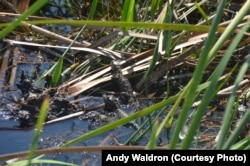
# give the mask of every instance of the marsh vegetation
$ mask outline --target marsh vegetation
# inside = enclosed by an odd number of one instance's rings
[[[250,60],[249,51],[250,1],[216,0],[211,1],[203,0],[196,2],[184,0],[165,0],[137,1],[133,0],[115,1],[82,1],[63,1],[51,0],[23,1],[23,4],[2,0],[0,6],[0,47],[1,51],[0,85],[1,89],[0,128],[2,142],[8,142],[6,138],[15,146],[16,139],[23,139],[13,133],[29,133],[29,138],[25,137],[27,146],[17,151],[0,151],[0,160],[4,162],[9,159],[24,157],[19,161],[15,161],[12,165],[37,163],[64,164],[70,165],[95,163],[100,165],[100,153],[102,149],[240,149],[249,149],[249,121],[250,117],[249,102],[249,64]],[[7,120],[9,125],[5,126]]]

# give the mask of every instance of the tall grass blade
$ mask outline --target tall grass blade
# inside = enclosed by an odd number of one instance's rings
[[[225,7],[226,1],[224,0],[225,1],[221,0],[216,13],[216,17],[214,20],[212,25],[207,39],[205,43],[205,46],[201,54],[199,59],[198,64],[195,69],[193,77],[185,88],[186,89],[188,89],[182,109],[182,110],[178,119],[176,128],[175,129],[169,147],[174,150],[179,139],[179,134],[181,131],[187,119],[189,111],[194,100],[197,94],[196,95],[196,90],[201,80],[203,72],[207,63],[208,57],[208,53],[211,49],[215,40],[215,35],[218,26],[222,17],[223,11],[224,5]],[[189,144],[185,143],[182,147],[183,148],[188,148],[187,145]]]
[[[57,161],[53,160],[39,159],[33,159],[30,164],[30,165],[33,164],[41,164],[39,165],[46,164],[50,164],[67,166],[77,166],[79,165],[69,163],[67,162]],[[27,160],[21,160],[23,161],[19,161],[9,164],[7,165],[9,166],[27,166]]]
[[[98,0],[93,0],[92,3],[90,10],[90,12],[88,16],[88,20],[93,19],[95,14],[98,2]]]
[[[14,29],[21,24],[21,22],[25,20],[28,16],[36,12],[37,11],[49,1],[47,0],[37,0],[30,8],[21,15],[14,21],[12,22],[6,27],[1,31],[0,32],[0,39],[1,39],[7,35]]]
[[[36,147],[37,149],[37,143],[38,145],[40,135],[42,132],[45,120],[47,116],[47,112],[49,105],[49,99],[47,98],[45,98],[41,106],[41,107],[38,118],[35,129],[35,133],[34,136],[30,150],[28,161],[28,164],[26,165],[30,165],[31,163],[31,161],[35,153]]]
[[[227,135],[229,131],[231,124],[231,122],[227,120],[230,119],[232,116],[232,112],[231,110],[233,107],[236,96],[236,92],[239,86],[239,83],[242,79],[244,75],[248,68],[250,61],[250,56],[248,56],[247,59],[242,66],[238,74],[234,84],[235,86],[233,90],[231,95],[230,95],[223,119],[223,121],[220,133],[219,138],[216,149],[222,149],[229,148],[230,144],[234,143],[233,142],[236,138],[238,133],[242,126],[237,126],[239,127],[234,130],[234,133],[226,143],[226,141]],[[249,110],[247,110],[246,115],[245,113],[244,118],[250,117],[249,116]],[[244,121],[247,119],[242,119],[240,123],[243,125],[247,122]]]
[[[194,116],[187,134],[185,139],[183,142],[182,147],[184,148],[188,148],[190,145],[197,130],[199,125],[196,124],[200,124],[200,121],[208,105],[214,96],[215,94],[214,92],[218,83],[218,81],[220,77],[225,69],[230,59],[233,54],[233,52],[239,43],[243,36],[245,31],[248,29],[249,25],[246,25],[229,46],[225,54],[216,68],[212,74],[211,78],[211,82],[209,86],[206,90],[201,102],[201,103],[197,109],[197,110]],[[228,118],[227,121],[229,121]]]
[[[170,50],[173,50],[173,48],[171,48],[172,42],[172,32],[168,30],[164,30],[163,33],[164,38],[163,39],[163,43],[165,47],[164,50],[165,48],[165,57],[169,57],[171,54]],[[171,23],[172,21],[174,6],[173,4],[175,3],[172,1],[168,1],[170,2],[166,4],[167,6],[167,10],[165,14],[164,23]]]
[[[157,9],[161,7],[163,2],[162,0],[152,0],[151,4],[151,8],[150,12],[151,16],[155,16],[154,15]]]
[[[248,0],[243,6],[232,21],[231,22],[229,26],[227,26],[227,27],[221,36],[212,48],[209,53],[209,58],[208,63],[209,63],[213,60],[214,56],[215,53],[218,52],[223,45],[226,40],[231,36],[236,28],[240,23],[242,19],[246,16],[250,9],[250,1]],[[214,19],[216,19],[215,17]]]
[[[209,24],[210,26],[210,22],[208,18],[208,17],[204,11],[196,1],[195,3],[194,3],[196,7],[205,20],[208,26]]]
[[[249,121],[250,117],[250,109],[248,109],[245,114],[236,127],[228,139],[225,143],[223,147],[221,148],[224,149],[231,149],[231,147],[235,142],[238,138],[240,134],[243,130],[243,129]],[[236,147],[235,145],[234,147]],[[250,60],[249,61],[250,63]]]
[[[250,144],[250,137],[247,137],[242,140],[238,142],[230,147],[230,150],[250,150],[249,146]]]
[[[55,86],[57,85],[61,77],[61,75],[63,67],[63,56],[61,56],[57,62],[56,62],[52,78],[52,85]]]
[[[113,27],[132,28],[130,27],[137,28],[151,29],[160,30],[167,30],[180,31],[187,30],[185,31],[200,32],[209,32],[211,26],[203,25],[182,24],[165,23],[161,23],[141,22],[134,22],[114,21],[105,21],[85,20],[66,20],[60,19],[62,20],[55,19],[52,19],[48,20],[42,20],[26,21],[27,23],[36,25],[53,24],[59,24],[76,25],[81,26],[85,24],[87,25],[100,26]],[[223,32],[226,28],[221,26],[217,28],[217,32]],[[1,25],[0,23],[0,27],[3,27],[8,25],[11,23],[2,23]]]
[[[154,149],[156,145],[157,138],[156,134],[159,123],[157,120],[156,120],[153,125],[151,135],[150,140],[146,147],[145,148],[145,149],[150,150]]]
[[[125,0],[123,7],[122,13],[122,17],[121,19],[122,21],[131,22],[133,21],[134,15],[135,0]]]

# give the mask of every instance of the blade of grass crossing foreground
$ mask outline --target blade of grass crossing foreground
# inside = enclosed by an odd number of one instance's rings
[[[37,11],[49,1],[47,0],[37,0],[31,7],[22,14],[19,17],[6,27],[0,32],[0,39],[1,39],[7,35],[14,29],[21,24],[22,21],[24,20],[30,15],[36,12]]]
[[[221,48],[223,44],[232,33],[241,20],[246,14],[249,9],[249,6],[244,6],[240,11],[238,17],[235,17],[235,18],[232,22],[227,28],[220,38],[216,43],[209,53],[208,58],[208,63],[212,60],[217,51]],[[193,126],[196,126],[196,129],[199,119],[200,117],[201,119],[202,112],[207,108],[205,108],[208,104],[209,100],[211,100],[211,95],[208,94],[209,97],[206,97],[206,99],[204,95],[204,101],[200,106],[199,111],[197,110],[199,113],[193,122]],[[192,129],[190,125],[190,132],[187,136],[185,140],[183,141],[182,148],[188,148],[189,144],[190,146],[191,141],[193,138],[194,137],[190,135],[194,135],[195,131],[193,127]],[[229,47],[229,53],[227,54],[232,54],[233,50],[231,46],[231,50]],[[212,92],[213,90],[212,86],[215,86],[215,84],[211,85],[211,90]],[[214,74],[218,74],[218,72],[214,72]],[[236,47],[235,45],[234,49]],[[250,5],[249,3],[248,5]]]
[[[174,115],[178,108],[182,100],[186,94],[187,90],[187,88],[184,88],[184,89],[180,94],[174,104],[171,108],[171,109],[167,115],[161,123],[156,133],[157,137],[159,136],[162,130],[167,124],[167,127],[169,123],[170,124],[173,118],[171,118],[175,116]]]
[[[238,142],[232,146],[231,145],[230,150],[250,150],[245,148],[249,147],[250,143],[250,137],[247,137],[242,140]]]
[[[250,1],[247,1],[236,16],[235,18],[228,27],[225,32],[225,33],[228,32],[228,35],[232,34],[233,30],[234,30],[233,27],[235,28],[246,14],[249,11],[250,7]],[[224,140],[227,133],[227,129],[225,128],[230,127],[225,125],[225,126],[222,126],[222,128],[225,127],[224,128],[220,134],[220,135],[217,146],[218,149],[222,148],[222,145],[225,140]],[[227,107],[231,107],[227,109],[233,108],[230,106]],[[230,98],[229,99],[230,101]],[[226,117],[226,114],[225,115]]]
[[[141,22],[134,22],[114,21],[106,21],[86,20],[74,20],[50,19],[48,20],[37,20],[27,21],[25,22],[29,24],[44,25],[49,24],[53,24],[66,25],[64,24],[71,25],[76,25],[81,26],[86,24],[87,25],[99,26],[114,27],[123,27],[130,28],[128,27],[149,29],[162,30],[163,30],[183,31],[183,30],[195,32],[207,32],[210,30],[211,26],[201,25],[183,24],[163,23]],[[224,32],[226,28],[221,26],[216,30],[219,32]],[[10,25],[10,23],[2,23],[1,22],[0,27],[4,27]]]
[[[156,120],[153,125],[151,135],[150,140],[145,149],[150,150],[154,149],[156,144],[157,139],[156,134],[159,123],[157,120]]]
[[[242,8],[240,10],[235,17],[231,22],[229,26],[227,26],[227,27],[221,36],[212,48],[209,53],[209,58],[208,63],[210,63],[213,59],[216,52],[221,49],[221,48],[225,42],[234,32],[234,31],[236,28],[240,23],[242,19],[246,16],[250,9],[250,0],[246,1]]]
[[[212,75],[211,82],[209,86],[206,90],[204,95],[201,101],[201,104],[199,105],[195,114],[193,117],[192,121],[185,139],[184,140],[181,146],[184,149],[188,148],[190,145],[192,141],[197,129],[198,129],[200,122],[201,119],[204,114],[207,107],[210,102],[214,96],[215,95],[214,92],[218,83],[220,77],[223,73],[235,49],[242,38],[243,36],[243,32],[245,32],[247,30],[248,26],[245,26],[243,31],[242,29],[241,34],[240,32],[229,46],[225,54],[218,65],[214,71]]]
[[[231,147],[235,142],[238,138],[244,127],[249,121],[250,115],[250,109],[247,109],[245,114],[236,127],[233,132],[230,136],[228,140],[227,140],[222,148],[223,149],[228,149],[230,148],[231,150]]]
[[[78,165],[65,162],[53,160],[51,159],[52,160],[45,159],[41,159],[37,158],[39,159],[33,159],[30,164],[36,164],[40,165],[44,164],[55,165],[72,166],[78,166]],[[9,166],[27,166],[27,160],[21,160],[23,161],[19,161],[9,164],[7,165]]]
[[[223,118],[222,125],[218,141],[216,149],[224,149],[229,148],[230,144],[235,140],[235,134],[236,134],[240,131],[238,131],[240,128],[234,131],[234,133],[233,137],[230,137],[229,141],[226,142],[226,140],[231,124],[232,123],[227,120],[230,119],[232,115],[232,111],[231,110],[234,104],[234,103],[236,96],[236,92],[239,86],[239,84],[243,77],[249,65],[248,63],[250,62],[250,58],[248,56],[247,62],[245,62],[240,70],[239,74],[238,74],[234,84],[235,86],[232,91],[232,94],[231,94],[226,107],[225,113]],[[247,110],[248,112],[243,116],[244,118],[248,116],[249,116],[249,110]],[[244,121],[243,119],[241,123],[245,122]],[[236,137],[238,136],[237,134]]]
[[[185,97],[185,100],[183,105],[182,110],[178,119],[177,124],[170,142],[170,149],[174,149],[179,139],[179,134],[181,131],[188,117],[188,114],[194,100],[197,95],[196,90],[201,80],[203,73],[204,70],[207,63],[208,55],[208,53],[212,47],[215,40],[215,35],[218,26],[222,17],[223,11],[224,5],[225,7],[226,2],[225,0],[221,0],[220,3],[216,12],[216,16],[215,17],[209,33],[208,38],[205,43],[205,46],[200,56],[197,67],[195,69],[194,75],[187,86],[186,85],[185,90],[187,87],[187,93]]]
[[[180,105],[181,102],[184,97],[185,96],[188,89],[188,87],[191,85],[188,85],[192,82],[189,82],[189,83],[183,90],[180,94],[178,98],[175,102],[173,106],[172,105],[171,109],[160,125],[158,128],[156,135],[159,136],[160,133],[164,127],[165,126],[171,123],[172,119],[172,118],[177,110],[179,105]],[[197,89],[196,92],[198,92],[197,95],[198,97],[198,93],[199,93],[205,89],[210,85],[211,81],[207,81],[207,82],[200,84]]]
[[[43,129],[44,123],[47,115],[47,111],[49,106],[49,99],[47,98],[45,98],[41,106],[41,109],[40,109],[38,118],[35,129],[35,133],[32,143],[29,155],[28,164],[26,165],[30,165],[36,149],[37,147],[37,143],[38,145],[40,135]]]

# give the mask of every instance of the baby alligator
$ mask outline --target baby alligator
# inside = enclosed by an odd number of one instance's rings
[[[121,66],[119,62],[120,61],[112,61],[111,64],[112,71],[113,73],[112,77],[112,81],[117,84],[118,84],[119,89],[120,93],[120,100],[123,101],[124,104],[129,105],[133,108],[133,111],[138,111],[139,109],[139,102],[137,98],[135,96],[131,85],[128,79],[124,76],[123,75],[121,70]]]
[[[111,62],[112,74],[112,80],[119,88],[119,99],[118,99],[111,95],[103,95],[103,99],[105,104],[105,110],[109,112],[115,112],[118,117],[119,118],[123,118],[128,116],[128,115],[124,110],[120,108],[120,103],[128,105],[132,108],[132,111],[130,112],[134,112],[139,110],[139,102],[135,96],[131,85],[129,81],[126,77],[124,77],[121,70],[121,66],[119,62],[120,61],[113,61]],[[129,123],[134,129],[138,129],[138,124],[134,121],[129,122]]]
[[[110,112],[114,112],[117,116],[120,119],[128,116],[128,114],[126,112],[119,108],[119,102],[118,104],[115,98],[114,100],[114,96],[110,95],[103,94],[103,98],[105,105],[105,111]],[[140,127],[139,126],[135,121],[130,121],[129,124],[130,125],[136,130]]]

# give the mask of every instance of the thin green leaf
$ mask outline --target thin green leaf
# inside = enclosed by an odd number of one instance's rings
[[[41,106],[41,110],[40,108],[38,119],[36,124],[34,137],[32,143],[29,155],[28,161],[28,165],[30,165],[32,161],[32,159],[35,153],[36,147],[37,149],[37,143],[38,145],[40,135],[42,132],[45,120],[47,116],[47,112],[49,105],[49,99],[47,98],[45,98]]]
[[[1,39],[7,35],[14,29],[21,24],[22,21],[24,20],[30,15],[36,12],[37,11],[49,1],[47,0],[37,0],[31,7],[22,14],[15,20],[9,24],[7,25],[9,26],[5,27],[1,32],[0,30],[0,39]]]
[[[73,166],[77,166],[76,164],[72,164],[67,162],[58,161],[54,160],[40,159],[35,159],[33,160],[32,160],[30,164],[53,164],[58,165]],[[21,160],[23,161],[19,161],[9,164],[7,165],[9,166],[20,166],[24,165],[22,166],[28,165],[27,160]]]
[[[245,148],[249,147],[250,143],[250,137],[247,137],[242,140],[238,142],[230,147],[230,150],[250,150]]]
[[[125,0],[122,12],[122,16],[121,20],[124,21],[128,22],[132,22],[134,17],[134,10],[135,4],[135,0]]]
[[[131,121],[141,117],[145,116],[170,104],[174,102],[178,96],[173,96],[161,102],[155,104],[140,111],[130,115],[129,116],[118,120],[109,124],[92,131],[81,136],[77,138],[72,140],[61,146],[62,147],[66,147],[77,143],[88,139],[95,136],[111,130],[116,128],[117,127],[128,123]]]
[[[250,109],[248,109],[243,117],[239,122],[234,130],[228,139],[225,143],[223,147],[221,148],[224,149],[228,149],[230,148],[231,150],[230,146],[232,146],[234,142],[238,139],[238,137],[243,130],[243,129],[249,121],[250,117]],[[232,147],[237,148],[237,146],[235,145]],[[248,143],[249,145],[249,140]]]
[[[194,3],[196,7],[205,20],[208,25],[210,25],[210,21],[209,21],[208,17],[204,11],[196,1],[195,3]]]
[[[121,20],[127,22],[132,22],[134,18],[135,1],[136,0],[125,0],[123,7]],[[128,27],[124,27],[123,30],[127,30],[130,28]]]
[[[85,24],[88,25],[99,26],[114,27],[118,27],[125,28],[123,27],[129,28],[133,27],[134,28],[140,28],[149,29],[164,30],[183,31],[183,30],[195,32],[207,32],[210,30],[211,26],[202,25],[182,24],[164,23],[134,22],[114,21],[104,21],[84,20],[65,20],[51,19],[49,20],[42,20],[26,21],[26,23],[37,25],[52,24],[76,25],[80,26]],[[217,32],[223,32],[227,28],[223,27],[218,27]],[[11,23],[2,23],[1,25],[0,23],[0,27],[8,26]]]
[[[52,85],[55,86],[57,85],[61,77],[61,75],[63,67],[63,56],[61,56],[57,62],[56,62],[52,78]]]
[[[238,34],[236,38],[230,45],[228,49],[213,73],[211,78],[211,82],[204,95],[202,99],[201,103],[197,109],[197,110],[194,116],[189,129],[186,137],[183,142],[182,147],[184,149],[189,147],[197,130],[199,125],[198,125],[203,115],[206,108],[212,99],[215,94],[214,93],[215,90],[218,83],[219,78],[222,74],[228,63],[232,55],[234,50],[237,46],[243,36],[243,32],[246,31],[247,28],[245,27],[244,31]]]
[[[92,3],[89,15],[88,14],[88,18],[89,20],[94,18],[94,14],[95,14],[98,2],[98,0],[93,0]]]
[[[208,55],[209,52],[212,47],[215,40],[215,33],[217,29],[219,23],[221,19],[223,13],[223,9],[225,5],[225,1],[221,0],[218,8],[216,13],[216,17],[213,22],[211,29],[209,33],[208,38],[205,43],[205,46],[203,50],[199,59],[197,67],[195,69],[194,75],[187,86],[186,85],[185,89],[188,88],[187,93],[185,97],[185,100],[183,105],[182,110],[178,119],[176,128],[175,128],[172,139],[171,138],[170,147],[172,149],[174,149],[179,139],[179,134],[181,131],[188,117],[188,114],[194,100],[197,95],[196,93],[196,89],[197,89],[201,80],[203,73],[204,70],[207,63]],[[193,137],[191,138],[186,137],[187,142],[184,144],[182,144],[182,148],[188,148],[189,142]]]
[[[154,16],[155,13],[158,8],[162,6],[162,0],[152,0],[151,5],[151,11],[150,12],[151,16]]]
[[[157,139],[156,134],[159,123],[157,120],[156,120],[153,125],[151,135],[150,140],[146,147],[145,148],[145,149],[150,150],[154,149],[155,148]]]

